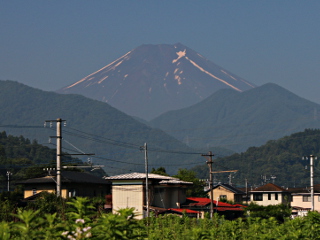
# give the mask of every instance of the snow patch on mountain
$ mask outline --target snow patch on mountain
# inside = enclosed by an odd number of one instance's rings
[[[107,76],[103,78],[99,81],[98,80],[98,84],[101,84],[104,80],[108,78],[109,76],[107,74]]]
[[[201,67],[193,61],[187,57],[186,58],[186,59],[201,71],[214,78],[220,81],[234,89],[240,92],[243,92],[240,89],[230,84],[224,80],[220,78],[217,77],[211,73],[207,71]]]
[[[223,70],[220,70],[221,72],[228,76],[236,81],[238,80]]]
[[[175,78],[176,81],[177,79],[178,85],[181,85],[182,84],[181,79],[181,77],[177,75],[176,74],[174,78]]]
[[[128,60],[129,59],[128,55],[133,51],[130,51],[126,53],[126,54],[119,58],[107,65],[100,69],[95,72],[92,73],[84,78],[69,86],[63,89],[63,90],[71,88],[85,81],[94,79],[94,77],[90,78],[92,76],[100,72],[101,72],[106,69],[110,66],[111,66],[118,61],[122,59],[124,59]],[[123,60],[120,62],[121,63]],[[118,63],[117,66],[119,65]]]
[[[176,53],[178,56],[178,58],[173,60],[172,63],[175,63],[176,62],[181,58],[186,56],[186,49],[183,51],[176,52]]]

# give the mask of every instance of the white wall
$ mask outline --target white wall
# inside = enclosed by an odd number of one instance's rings
[[[113,185],[112,188],[112,198],[113,210],[114,214],[117,210],[125,208],[135,208],[135,211],[139,216],[136,218],[141,219],[143,216],[143,194],[144,196],[143,189],[143,185]]]

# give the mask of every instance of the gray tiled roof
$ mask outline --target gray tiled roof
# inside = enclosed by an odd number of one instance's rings
[[[224,184],[218,184],[213,187],[213,189],[218,188],[216,187],[222,186],[236,194],[245,194],[245,192],[241,191],[241,190],[234,187],[228,184],[222,183]]]
[[[67,171],[62,171],[61,174],[61,181],[64,183],[72,182],[73,183],[86,183],[105,184],[109,184],[111,183],[101,178],[88,173],[83,172]],[[33,183],[55,183],[56,179],[56,178],[55,174],[54,176],[45,176],[47,177],[29,179],[20,183],[24,184]]]
[[[253,192],[265,192],[263,191],[270,192],[289,192],[283,188],[272,183],[268,183],[264,185],[257,188],[253,190],[250,191]]]

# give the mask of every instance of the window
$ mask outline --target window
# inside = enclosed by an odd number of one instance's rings
[[[219,197],[220,201],[222,199],[227,199],[227,195],[220,195]]]
[[[76,190],[74,189],[70,189],[69,192],[69,197],[75,197],[76,195]]]
[[[268,193],[268,200],[271,200],[271,193]]]
[[[275,200],[278,200],[278,193],[275,193]]]
[[[32,194],[35,195],[37,194],[37,189],[32,189]]]
[[[309,195],[304,195],[303,198],[303,202],[311,202],[311,196]]]
[[[253,194],[253,200],[256,201],[262,201],[263,200],[263,196],[262,193],[257,193]]]

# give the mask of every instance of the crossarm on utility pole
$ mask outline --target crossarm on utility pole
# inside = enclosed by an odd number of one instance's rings
[[[236,172],[239,170],[229,170],[225,171],[215,171],[211,173],[223,173],[232,172]]]

